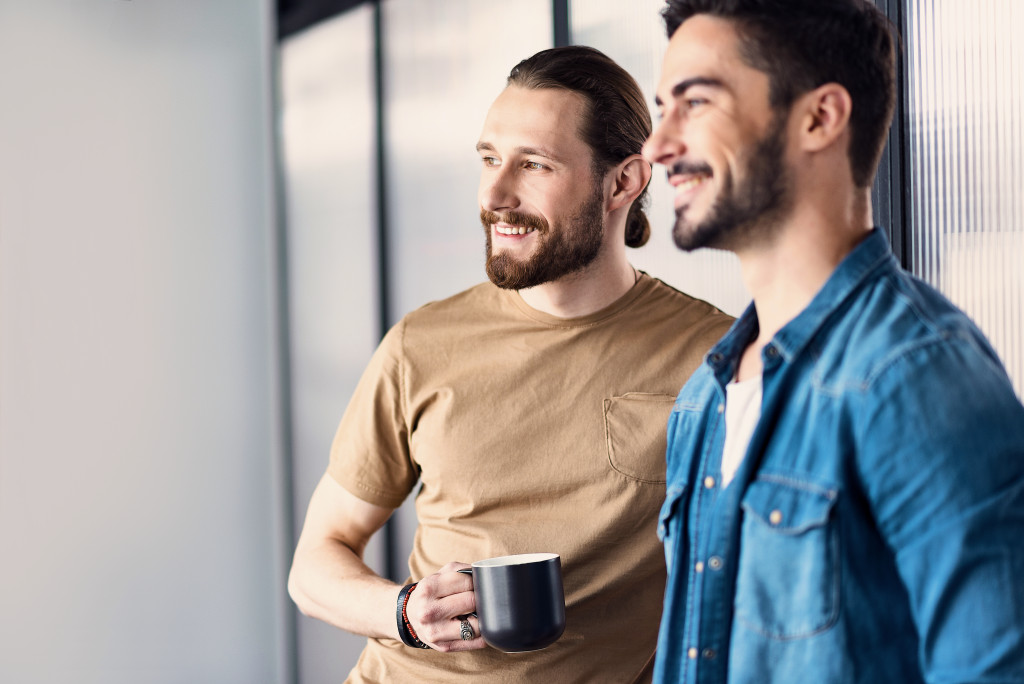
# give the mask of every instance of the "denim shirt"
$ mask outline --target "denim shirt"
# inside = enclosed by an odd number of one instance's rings
[[[1024,411],[994,351],[969,319],[935,290],[900,270],[881,231],[876,229],[846,257],[811,303],[763,348],[763,410],[740,468],[724,490],[720,484],[725,392],[743,350],[757,335],[758,321],[751,305],[678,395],[668,428],[668,488],[659,526],[669,571],[655,670],[655,682],[812,683],[1024,682]]]

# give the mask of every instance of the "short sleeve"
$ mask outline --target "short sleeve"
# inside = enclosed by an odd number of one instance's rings
[[[419,474],[409,455],[409,430],[405,408],[403,339],[405,324],[403,320],[389,331],[373,355],[359,382],[342,418],[331,447],[328,474],[352,494],[365,501],[382,507],[393,508],[400,506],[417,481]]]

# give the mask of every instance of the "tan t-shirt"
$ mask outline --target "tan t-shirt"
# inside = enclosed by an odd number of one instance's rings
[[[397,508],[420,480],[416,509],[419,523],[409,564],[412,581],[433,573],[449,561],[467,562],[514,553],[551,552],[561,554],[567,613],[566,631],[555,645],[533,653],[507,654],[491,648],[454,655],[410,648],[395,640],[370,640],[349,682],[628,682],[649,680],[660,617],[665,575],[663,552],[656,534],[657,515],[665,496],[665,428],[675,395],[733,319],[645,274],[630,291],[610,306],[584,318],[562,319],[533,310],[517,294],[485,283],[410,313],[385,336],[358,385],[335,436],[328,473],[363,501]]]

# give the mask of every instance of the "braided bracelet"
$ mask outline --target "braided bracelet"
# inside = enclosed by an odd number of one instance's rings
[[[413,629],[407,615],[406,610],[409,596],[416,587],[418,583],[412,583],[403,587],[398,596],[396,613],[398,632],[400,638],[405,645],[416,648],[425,649],[431,648],[418,638]]]

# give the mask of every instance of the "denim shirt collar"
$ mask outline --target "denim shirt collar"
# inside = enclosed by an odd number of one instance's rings
[[[777,332],[771,343],[783,360],[790,361],[801,353],[811,339],[850,295],[880,267],[887,265],[894,270],[897,266],[884,232],[876,226],[842,261],[806,308]],[[758,334],[759,326],[755,304],[752,302],[721,341],[711,349],[707,361],[720,385],[724,387],[734,375],[739,358],[743,351]]]

